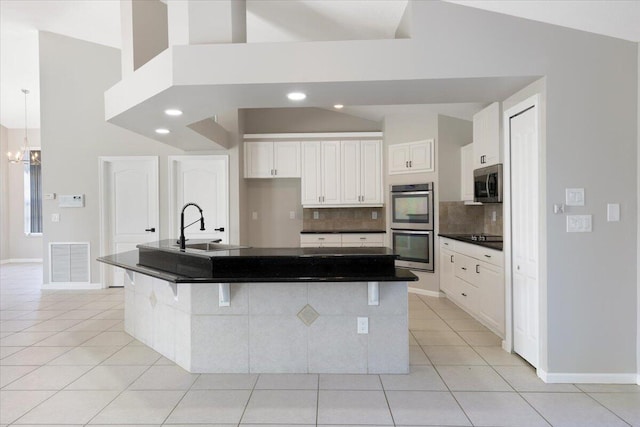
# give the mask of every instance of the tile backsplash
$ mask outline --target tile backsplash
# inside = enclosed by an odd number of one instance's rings
[[[329,231],[358,230],[368,231],[371,230],[385,230],[385,225],[384,208],[361,208],[307,208],[303,209],[303,231]],[[372,212],[376,213],[378,219],[372,219]],[[318,212],[318,219],[314,219],[314,212]]]
[[[439,202],[439,233],[452,234],[478,234],[503,235],[503,223],[502,204],[465,205],[464,202]],[[492,219],[495,211],[495,220]]]

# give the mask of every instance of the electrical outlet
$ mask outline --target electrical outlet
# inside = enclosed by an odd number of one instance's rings
[[[371,214],[371,218],[372,220],[376,220],[378,217],[378,213],[376,211],[372,211]]]
[[[60,215],[58,213],[54,213],[52,214],[51,215],[51,222],[59,222],[60,220]]]
[[[296,219],[296,215],[295,211],[290,211],[289,214],[289,219],[293,219],[292,220]]]
[[[315,220],[319,219],[319,213],[318,211],[314,211],[313,214],[313,219]]]
[[[368,334],[368,317],[358,317],[357,320],[357,333],[360,334]]]
[[[258,218],[258,212],[254,211],[253,213],[252,211],[252,220],[257,220]]]
[[[497,216],[496,212],[495,210],[491,212],[491,220],[492,222],[496,222]]]

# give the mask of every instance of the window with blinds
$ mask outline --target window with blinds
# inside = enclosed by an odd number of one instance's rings
[[[29,150],[28,161],[24,166],[24,231],[26,235],[37,234],[41,234],[43,221],[42,214],[42,183],[41,160],[41,150]]]

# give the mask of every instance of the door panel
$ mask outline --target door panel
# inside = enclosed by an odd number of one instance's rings
[[[137,244],[159,240],[158,164],[158,157],[109,157],[101,159],[101,182],[102,198],[101,202],[103,242],[101,246],[101,255],[107,255],[124,251],[135,250]],[[104,270],[103,283],[107,286],[124,286],[124,270],[106,266]]]
[[[180,214],[185,204],[190,203],[196,203],[202,209],[205,222],[205,231],[201,231],[198,223],[185,229],[185,238],[190,239],[222,239],[222,243],[228,243],[229,230],[228,217],[228,156],[169,156],[170,182],[170,198],[171,238],[178,238],[180,234]],[[194,207],[189,207],[184,211],[185,219],[185,226],[199,220],[201,213]],[[224,228],[224,231],[215,231],[220,228]]]
[[[538,144],[536,108],[532,108],[520,114],[510,118],[511,174],[512,234],[512,262],[514,350],[535,367],[538,365],[539,347],[539,293],[538,266],[539,262],[538,233],[539,228],[538,207]]]
[[[341,167],[342,189],[341,202],[344,203],[356,204],[360,203],[361,190],[360,163],[360,141],[341,141]]]

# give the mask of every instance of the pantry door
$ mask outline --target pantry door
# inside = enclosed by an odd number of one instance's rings
[[[205,222],[205,231],[200,231],[199,222],[185,230],[185,237],[189,239],[206,239],[210,240],[221,239],[221,243],[229,243],[229,220],[228,155],[203,155],[201,156],[169,156],[169,206],[170,238],[178,238],[180,234],[180,214],[185,204],[190,203],[196,203],[202,209]],[[190,207],[185,210],[185,226],[193,222],[197,222],[200,217],[199,211],[194,207]]]
[[[134,157],[99,157],[101,243],[100,252],[101,256],[135,250],[137,244],[159,240],[159,202],[158,179],[158,156],[136,156]],[[115,287],[124,286],[125,270],[102,264],[101,279],[104,287]]]
[[[539,272],[540,247],[539,178],[539,161],[538,108],[537,103],[524,103],[508,111],[508,126],[510,151],[511,247],[511,265],[513,336],[513,350],[535,367],[539,365],[540,343],[539,331],[540,327],[540,278]]]

